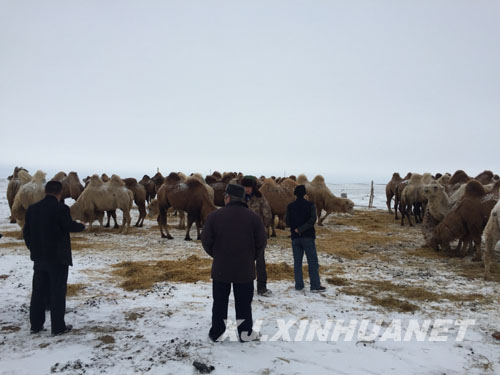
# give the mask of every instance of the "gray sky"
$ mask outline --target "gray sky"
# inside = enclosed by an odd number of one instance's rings
[[[387,181],[394,171],[441,172],[463,169],[473,175],[490,168],[499,174],[500,106],[500,2],[475,0],[389,1],[42,1],[0,0],[0,171],[3,178],[17,165],[49,172],[76,170],[83,176],[93,172],[142,177],[143,173],[182,171],[234,170],[258,174],[324,174],[330,182]]]

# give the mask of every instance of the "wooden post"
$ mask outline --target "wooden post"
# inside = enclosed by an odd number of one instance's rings
[[[372,179],[371,184],[371,188],[369,202],[369,206],[367,207],[372,208],[373,208],[374,192],[374,184]]]

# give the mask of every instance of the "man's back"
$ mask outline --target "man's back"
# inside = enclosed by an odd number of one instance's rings
[[[287,208],[287,213],[286,217],[287,223],[290,227],[292,236],[292,239],[298,237],[298,234],[294,230],[297,229],[301,230],[300,237],[315,237],[314,223],[316,219],[316,212],[314,204],[302,198],[297,198],[294,202],[290,203]]]
[[[217,281],[242,283],[251,281],[255,279],[255,260],[261,251],[264,251],[267,241],[267,236],[260,216],[249,209],[246,204],[239,202],[234,202],[208,215],[202,234],[202,244],[205,249],[214,259],[212,270],[212,278]]]
[[[36,262],[48,262],[72,265],[71,249],[69,232],[76,232],[84,230],[84,226],[73,221],[70,216],[69,207],[61,203],[53,196],[47,195],[44,199],[30,206],[27,211],[26,216],[26,222],[23,231],[25,242],[31,253],[31,259]]]

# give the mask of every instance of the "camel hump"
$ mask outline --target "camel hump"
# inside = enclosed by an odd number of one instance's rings
[[[95,174],[90,177],[90,179],[89,186],[93,186],[97,187],[103,185],[103,182],[97,174]]]
[[[313,184],[325,184],[325,180],[323,176],[321,175],[317,175],[317,177],[316,175],[312,181]]]
[[[416,173],[412,173],[412,174],[409,180],[410,182],[410,184],[414,184],[422,182],[423,178],[424,177],[420,174]]]
[[[110,184],[118,186],[124,186],[125,184],[121,178],[118,175],[114,174],[113,174],[110,180],[109,179]]]
[[[491,179],[493,179],[494,175],[492,171],[488,170],[485,170],[475,177],[475,179],[482,178],[480,177],[485,177]]]
[[[191,176],[189,177],[188,177],[185,183],[186,183],[189,188],[196,188],[200,186],[203,187],[204,184],[196,177],[192,176]]]
[[[467,182],[470,179],[468,175],[462,170],[457,170],[450,179],[449,184],[452,185],[462,182],[463,183]]]
[[[212,184],[217,182],[218,180],[212,175],[207,175],[205,178],[205,182],[208,184]]]
[[[66,173],[62,171],[60,172],[59,172],[53,177],[51,181],[61,181],[65,178],[67,177]]]
[[[22,184],[29,183],[27,182],[31,181],[32,177],[29,173],[24,170],[20,170],[19,172],[18,170],[18,177],[21,181]]]
[[[398,172],[394,172],[392,178],[395,179],[401,179],[400,174]]]
[[[165,181],[166,183],[171,184],[177,183],[181,181],[181,178],[178,173],[172,172],[166,177]]]
[[[300,185],[304,185],[309,182],[305,174],[300,174],[297,178],[296,182]]]
[[[32,181],[38,183],[45,183],[46,173],[40,170],[38,170],[34,175]]]
[[[465,194],[468,196],[476,196],[480,197],[485,195],[487,193],[486,192],[483,186],[479,181],[475,180],[470,180],[466,185],[465,190]]]

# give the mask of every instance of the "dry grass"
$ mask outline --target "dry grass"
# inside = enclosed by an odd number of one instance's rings
[[[424,247],[413,250],[409,250],[406,254],[416,257],[421,257],[433,260],[438,264],[446,268],[446,270],[451,271],[460,276],[465,277],[471,280],[479,279],[479,280],[484,278],[484,266],[483,262],[472,262],[470,257],[463,258],[455,257],[450,257],[450,255],[442,251],[437,252],[431,248],[422,248]],[[492,262],[491,269],[491,281],[500,282],[500,260],[497,256],[494,262]]]
[[[372,305],[380,306],[389,310],[393,310],[401,312],[410,312],[418,310],[421,302],[431,302],[442,303],[446,302],[459,303],[469,302],[488,303],[495,303],[493,299],[477,293],[467,294],[454,294],[446,292],[441,293],[431,291],[425,288],[393,283],[387,280],[363,280],[352,282],[350,286],[347,280],[336,278],[326,279],[330,284],[344,286],[340,291],[345,294],[363,297],[367,298]],[[418,305],[408,301],[419,303]]]
[[[85,289],[86,285],[87,284],[68,284],[67,287],[67,294],[66,292],[67,297],[74,297],[78,295],[81,291]]]
[[[6,238],[12,238],[16,239],[21,240],[23,239],[23,235],[21,229],[18,230],[2,231],[2,235]]]
[[[210,269],[212,261],[206,258],[203,258],[193,255],[183,260],[166,260],[154,262],[122,262],[113,266],[117,269],[112,272],[126,280],[119,285],[126,290],[150,289],[155,283],[168,281],[193,283],[199,281],[210,281]]]
[[[195,255],[189,257],[181,260],[168,260],[148,262],[124,262],[114,265],[115,269],[112,273],[125,279],[120,286],[126,290],[150,289],[155,283],[168,281],[173,282],[185,282],[192,283],[200,281],[210,281],[210,273],[212,260],[208,258],[201,258]],[[269,281],[273,281],[294,280],[294,276],[293,267],[284,262],[276,264],[270,263],[266,264],[266,269]],[[304,278],[309,278],[307,266],[303,266],[303,273]]]
[[[18,242],[1,242],[0,244],[0,248],[10,248],[19,247],[23,247],[25,246],[24,243]]]
[[[387,211],[379,210],[372,210],[368,211],[362,210],[356,210],[354,216],[346,216],[331,218],[329,222],[333,221],[335,225],[354,226],[365,232],[374,232],[388,234],[386,233],[407,232],[409,227],[401,227],[398,221],[394,220],[394,216],[387,213]]]

